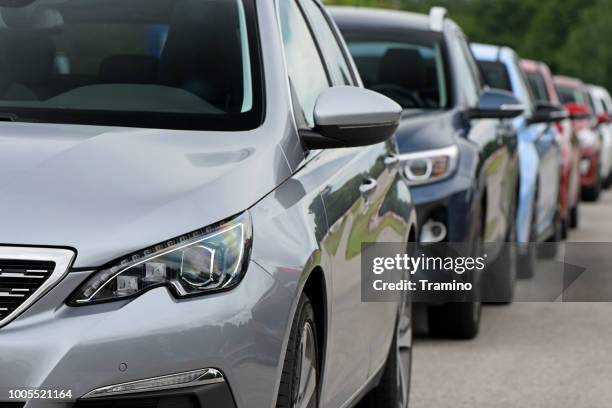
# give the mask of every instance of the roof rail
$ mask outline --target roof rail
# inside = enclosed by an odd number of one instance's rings
[[[448,10],[443,7],[432,7],[429,14],[430,22],[430,30],[438,32],[442,32],[444,27],[444,22],[448,17]]]

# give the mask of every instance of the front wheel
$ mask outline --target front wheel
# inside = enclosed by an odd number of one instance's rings
[[[310,301],[306,295],[302,294],[297,308],[296,315],[293,321],[286,353],[276,407],[281,408],[318,408],[319,382],[318,342],[314,312]]]
[[[412,331],[411,327],[401,323],[407,320],[400,317],[400,321],[397,326],[396,333],[391,346],[380,382],[377,387],[370,391],[360,403],[357,408],[407,408],[409,401],[409,395],[411,375],[412,353]]]
[[[574,229],[578,228],[579,224],[579,206],[577,203],[570,211],[569,222],[570,224],[570,228]]]

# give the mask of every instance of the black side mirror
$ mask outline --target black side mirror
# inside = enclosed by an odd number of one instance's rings
[[[479,104],[477,108],[473,108],[468,111],[468,115],[469,119],[507,119],[514,118],[522,114],[525,109],[524,105],[510,92],[504,90],[494,89],[487,89],[481,95]]]
[[[529,120],[530,123],[550,123],[559,122],[568,118],[569,116],[568,112],[561,106],[549,103],[550,102],[541,101],[536,104],[537,105],[532,117]]]

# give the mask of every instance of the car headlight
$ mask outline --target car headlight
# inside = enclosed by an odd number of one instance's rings
[[[232,288],[240,282],[246,269],[252,241],[252,228],[249,215],[246,213],[230,221],[196,231],[128,256],[97,272],[78,289],[69,300],[69,305],[81,305],[132,298],[141,294],[150,289],[162,286],[168,287],[176,297],[188,297]]]
[[[586,129],[582,129],[584,130],[579,131],[577,135],[578,140],[581,147],[586,148],[593,147],[599,142],[599,138],[597,134],[593,131]]]
[[[410,185],[419,185],[431,183],[442,180],[451,176],[456,169],[458,164],[459,148],[454,145],[446,148],[403,154],[400,157],[403,164],[404,174]]]

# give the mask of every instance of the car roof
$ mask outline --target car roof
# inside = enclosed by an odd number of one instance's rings
[[[471,45],[474,55],[477,59],[482,61],[499,62],[507,63],[517,53],[511,48],[506,46],[502,46],[486,44],[476,43],[472,43]]]
[[[427,31],[431,31],[430,24],[430,19],[428,15],[403,11],[359,7],[333,6],[331,7],[326,7],[338,25],[343,28],[349,28],[353,27],[378,29],[382,28],[403,30],[408,29],[413,29]]]
[[[534,72],[538,72],[542,70],[544,68],[542,63],[541,62],[527,59],[521,59],[520,64],[521,62],[521,66],[525,71]]]
[[[571,77],[558,75],[554,76],[554,80],[555,84],[559,85],[572,87],[576,88],[580,88],[584,87],[584,83],[579,79]]]

